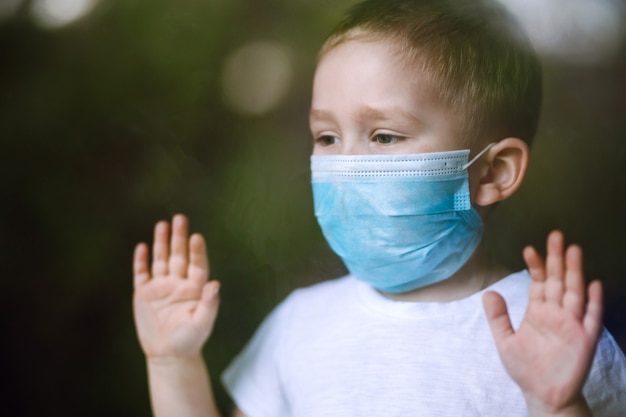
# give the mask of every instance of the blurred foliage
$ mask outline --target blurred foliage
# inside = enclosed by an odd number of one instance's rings
[[[5,268],[1,283],[6,392],[5,415],[146,415],[150,415],[143,357],[134,334],[131,310],[131,252],[136,242],[150,239],[154,222],[180,211],[190,215],[193,230],[207,236],[213,276],[222,281],[222,305],[216,329],[205,351],[221,408],[227,409],[230,403],[217,378],[271,308],[292,289],[342,274],[344,269],[324,243],[313,216],[308,171],[310,136],[306,122],[316,50],[350,0],[182,0],[105,0],[86,18],[59,30],[42,30],[31,22],[26,1],[15,15],[0,22],[0,214],[0,247]],[[626,347],[623,270],[622,260],[626,258],[626,179],[622,168],[626,165],[626,53],[591,67],[547,61],[545,111],[527,182],[520,193],[497,209],[487,228],[494,254],[515,268],[521,268],[521,247],[528,243],[543,248],[546,233],[556,226],[585,248],[588,274],[603,278],[607,289],[607,325]],[[219,77],[225,57],[241,45],[258,39],[279,42],[290,50],[296,78],[280,107],[264,116],[245,117],[224,106]]]

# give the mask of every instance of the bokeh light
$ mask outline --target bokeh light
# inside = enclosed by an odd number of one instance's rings
[[[616,54],[625,34],[624,14],[624,5],[614,0],[570,0],[566,1],[556,0],[498,0],[514,13],[526,28],[531,39],[538,50],[545,55],[554,56],[573,62],[584,64],[591,64],[607,60]]]
[[[32,16],[36,23],[42,27],[49,28],[59,28],[72,23],[82,18],[92,11],[98,2],[98,0],[35,0],[32,4],[31,12]]]
[[[262,42],[255,42],[245,45],[233,52],[226,60],[223,68],[222,79],[222,87],[224,99],[227,105],[236,112],[249,115],[260,115],[275,109],[288,92],[292,79],[292,64],[285,47],[278,43]]]

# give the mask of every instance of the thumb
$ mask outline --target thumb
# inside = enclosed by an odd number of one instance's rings
[[[602,302],[603,292],[601,281],[595,280],[588,286],[588,300],[583,324],[585,329],[594,341],[597,341],[602,331],[603,301]]]
[[[513,335],[514,331],[510,319],[505,301],[501,295],[492,291],[488,291],[483,296],[483,305],[490,328],[494,339],[498,347],[507,338]]]
[[[220,282],[212,280],[208,282],[204,285],[203,291],[197,307],[193,315],[193,320],[199,328],[207,330],[210,336],[218,311],[219,303],[219,294]]]

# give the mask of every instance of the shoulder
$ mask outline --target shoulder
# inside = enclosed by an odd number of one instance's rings
[[[595,415],[600,416],[620,416],[626,408],[626,358],[617,343],[609,332],[604,328],[597,346],[593,363],[584,390],[585,397],[587,398]]]
[[[494,290],[506,296],[519,297],[519,296],[528,294],[528,289],[531,279],[530,275],[527,270],[523,270],[512,273],[505,277],[497,281],[485,290]]]

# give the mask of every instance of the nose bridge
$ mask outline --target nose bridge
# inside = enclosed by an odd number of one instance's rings
[[[367,138],[360,137],[363,136],[356,133],[355,134],[345,135],[342,141],[341,155],[353,155],[368,154],[368,142]]]

